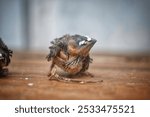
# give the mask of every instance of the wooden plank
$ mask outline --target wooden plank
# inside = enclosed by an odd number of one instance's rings
[[[77,83],[68,83],[56,81],[55,80],[49,81],[47,75],[50,63],[45,60],[46,53],[38,54],[40,53],[32,53],[18,52],[14,53],[11,64],[9,66],[9,75],[6,77],[0,77],[0,99],[150,99],[150,56],[122,56],[106,55],[96,54],[91,56],[94,60],[90,67],[89,72],[94,74],[94,78],[84,76],[74,78],[77,79],[104,80],[100,83],[89,83],[85,84]]]

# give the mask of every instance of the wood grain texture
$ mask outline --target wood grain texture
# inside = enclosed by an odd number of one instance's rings
[[[86,77],[88,76],[76,77],[73,79],[104,80],[100,83],[89,83],[85,84],[75,83],[69,83],[61,82],[53,80],[48,80],[47,74],[49,69],[49,62],[47,62],[45,58],[46,54],[44,53],[41,54],[37,53],[18,52],[14,52],[11,64],[9,66],[9,75],[6,77],[0,77],[0,99],[66,99],[107,99],[150,99],[150,56],[119,56],[113,55],[95,54],[91,56],[94,60],[90,67],[88,71],[93,74],[94,74],[94,78]]]

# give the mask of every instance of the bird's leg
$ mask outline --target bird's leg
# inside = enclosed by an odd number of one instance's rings
[[[103,80],[97,81],[88,81],[80,80],[76,80],[69,78],[62,77],[57,74],[56,72],[57,70],[55,66],[51,71],[51,75],[49,79],[49,81],[50,79],[51,81],[53,77],[56,78],[52,80],[54,80],[65,82],[79,83],[83,84],[88,83],[98,83],[103,82]]]
[[[53,59],[51,64],[50,67],[48,75],[49,79],[49,80],[53,78],[53,77],[57,79],[55,80],[59,80],[63,79],[63,78],[59,76],[56,72],[57,70],[55,66],[55,63],[56,62],[59,62],[57,61],[56,60],[58,59],[58,57],[55,61],[55,62],[53,61],[55,60]],[[63,63],[62,60],[61,63]]]
[[[61,77],[55,72],[57,71],[56,67],[53,67],[50,74],[49,79],[50,81],[52,78],[56,78],[52,80],[56,80],[61,81],[68,82],[70,81],[70,79],[62,77]]]
[[[49,73],[48,71],[48,76],[49,78],[52,74],[52,71],[55,65],[53,59],[52,62],[50,66]]]
[[[69,78],[61,77],[57,74],[55,74],[55,76],[56,80],[64,82],[77,83],[85,84],[88,83],[99,83],[103,82],[103,80],[99,80],[95,81],[89,80],[85,81],[87,80],[78,80]]]
[[[88,76],[92,78],[95,76],[93,74],[87,71],[83,73],[85,76]]]
[[[53,67],[50,74],[49,79],[50,80],[54,77],[56,77],[56,69],[57,71],[56,67]]]

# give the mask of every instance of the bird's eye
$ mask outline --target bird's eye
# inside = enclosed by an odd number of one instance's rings
[[[84,39],[83,41],[81,41],[79,42],[79,46],[87,44],[86,43]]]
[[[93,39],[89,38],[91,37],[85,36],[87,39],[87,41],[91,41]]]

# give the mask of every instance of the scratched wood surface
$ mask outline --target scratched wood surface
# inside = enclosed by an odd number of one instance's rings
[[[94,74],[94,79],[86,76],[78,77],[73,78],[76,79],[80,79],[85,80],[83,79],[94,80],[104,80],[100,83],[89,83],[85,84],[77,83],[71,83],[61,82],[53,80],[52,81],[48,80],[47,74],[49,67],[50,63],[45,60],[46,53],[36,52],[31,53],[19,52],[14,52],[11,64],[9,66],[9,73],[7,77],[0,77],[0,99],[150,99],[150,56],[120,56],[105,54],[93,54],[92,57],[94,60],[90,67],[89,72]]]

